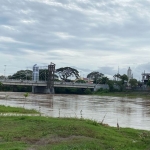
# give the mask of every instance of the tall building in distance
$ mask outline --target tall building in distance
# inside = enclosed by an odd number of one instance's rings
[[[127,71],[128,81],[130,81],[130,79],[133,79],[133,76],[131,68],[129,67]]]

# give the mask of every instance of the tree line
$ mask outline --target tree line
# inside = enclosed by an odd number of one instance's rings
[[[140,84],[136,79],[130,79],[130,81],[128,81],[128,78],[126,74],[121,75],[120,73],[114,75],[114,80],[111,80],[102,73],[101,73],[97,71],[93,71],[87,75],[87,78],[95,84],[108,84],[109,86],[109,91],[123,91],[123,90],[125,87],[127,82],[132,86],[130,87],[135,87]],[[76,69],[69,67],[62,67],[58,69],[57,68],[54,75],[55,81],[59,81],[72,82],[84,83],[88,82],[81,78],[80,79],[79,71]],[[32,76],[33,72],[30,70],[21,70],[14,73],[14,74],[7,77],[9,79],[28,80],[32,80]],[[12,88],[16,90],[17,91],[25,91],[30,92],[31,90],[31,86],[30,88],[28,87],[17,86],[13,87],[9,86],[4,86],[0,85],[0,90],[8,90],[8,91],[12,90]],[[87,92],[85,93],[90,93],[90,91],[84,91],[86,90],[81,91],[78,89],[70,89],[56,88],[56,91],[59,93],[63,92],[66,93],[72,93],[70,92],[77,94]],[[48,70],[46,69],[40,69],[39,72],[39,80],[42,81],[47,81],[48,77]],[[71,80],[70,76],[71,77],[73,77],[77,80]],[[0,78],[4,78],[4,76],[1,76]],[[119,88],[114,88],[117,87]]]

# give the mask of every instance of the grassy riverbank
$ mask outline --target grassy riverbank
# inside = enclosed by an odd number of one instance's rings
[[[107,92],[103,91],[105,92],[101,91],[103,92],[95,92],[94,95],[105,96],[121,97],[136,98],[150,98],[150,92]]]
[[[59,150],[146,150],[150,149],[150,131],[145,131],[126,128],[122,128],[119,130],[114,127],[109,127],[98,123],[94,121],[88,120],[68,118],[53,118],[39,117],[41,116],[35,117],[24,116],[16,117],[11,117],[0,117],[0,150]]]
[[[146,131],[127,128],[121,128],[119,129],[115,127],[110,127],[91,120],[72,118],[56,118],[37,116],[0,116],[0,150],[146,150],[150,149],[150,131]],[[0,113],[4,112],[4,110],[9,113],[14,112],[14,109],[18,112],[22,111],[22,108],[14,108],[10,107],[0,106]],[[27,111],[29,114],[29,110],[24,110]],[[33,109],[31,112],[32,113]]]
[[[0,105],[0,113],[11,113],[24,114],[41,114],[35,110],[32,109],[30,110],[24,108],[12,107],[8,106]]]

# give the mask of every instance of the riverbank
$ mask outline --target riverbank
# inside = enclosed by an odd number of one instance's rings
[[[13,107],[8,106],[0,105],[0,112],[2,115],[5,114],[9,113],[14,114],[41,114],[39,112],[33,109],[27,109],[23,108]]]
[[[111,149],[118,150],[128,150],[126,149],[135,150],[145,150],[150,148],[150,131],[139,130],[128,128],[110,127],[107,125],[99,123],[98,122],[81,118],[56,118],[37,116],[0,116],[0,123],[1,124],[0,131],[0,150],[5,150],[3,149],[12,150],[48,150],[46,149],[53,150],[80,150],[84,149],[89,150],[113,150]]]
[[[0,138],[1,143],[0,149],[18,149],[16,150],[31,149],[43,150],[48,149],[62,150],[76,149],[80,150],[83,149],[92,149],[90,150],[98,149],[96,150],[103,149],[101,150],[109,149],[122,150],[131,149],[137,149],[141,150],[150,148],[150,132],[132,129],[122,128],[119,131],[117,128],[105,126],[98,123],[94,121],[81,119],[65,118],[57,118],[35,117],[29,117],[23,116],[25,117],[0,117],[1,123],[0,135],[1,139]]]
[[[105,92],[101,91],[103,92],[95,92],[94,95],[105,96],[122,97],[133,98],[150,98],[150,92]]]

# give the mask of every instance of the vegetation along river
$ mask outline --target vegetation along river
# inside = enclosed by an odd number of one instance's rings
[[[23,107],[23,106],[28,109],[35,109],[41,112],[43,116],[62,117],[76,117],[80,118],[81,117],[90,119],[95,120],[100,122],[104,119],[103,123],[107,124],[111,126],[116,126],[118,121],[120,127],[127,127],[139,129],[150,130],[150,100],[145,99],[141,98],[134,98],[130,99],[126,97],[112,97],[108,96],[82,95],[55,95],[33,94],[29,93],[29,95],[26,99],[26,102],[25,100],[24,93],[4,92],[0,92],[0,105],[11,106]]]

